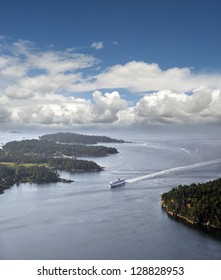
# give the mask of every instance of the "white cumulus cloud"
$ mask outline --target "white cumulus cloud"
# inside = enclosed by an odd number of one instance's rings
[[[107,123],[113,122],[117,120],[117,113],[121,110],[126,108],[127,106],[127,102],[121,98],[119,92],[115,91],[111,93],[105,93],[103,96],[100,91],[95,91],[93,94],[93,98],[95,102],[95,104],[93,107],[93,113],[94,117],[93,118],[95,123],[100,122]]]
[[[139,100],[136,105],[121,111],[118,114],[118,123],[126,123],[130,125],[142,124],[143,125],[166,124],[186,124],[203,123],[218,122],[221,118],[221,94],[220,90],[215,90],[203,87],[195,90],[190,94],[173,92],[170,90],[166,90],[146,95]]]
[[[190,68],[178,68],[176,67],[165,70],[161,69],[158,64],[149,64],[144,62],[136,61],[132,61],[122,65],[115,65],[107,69],[102,73],[98,74],[94,83],[96,84],[97,88],[125,88],[137,92],[158,91],[168,89],[175,91],[190,91],[203,85],[210,87],[221,87],[221,73],[214,74],[202,74],[200,73],[196,74],[192,72]]]
[[[4,43],[0,47],[0,122],[2,123],[22,126],[26,124],[44,125],[71,126],[77,124],[103,124],[110,123],[116,125],[139,125],[203,123],[219,123],[221,119],[221,73],[196,73],[190,68],[181,68],[175,67],[163,70],[158,64],[139,61],[131,61],[124,64],[113,65],[99,72],[94,71],[100,61],[91,55],[76,53],[74,49],[59,50],[38,50],[32,42],[20,40],[11,44]],[[90,98],[74,98],[76,91],[78,94],[86,92]],[[94,48],[103,48],[102,42],[95,42]],[[130,98],[126,94],[130,90]],[[133,95],[137,96],[133,101]]]
[[[15,98],[10,100],[13,111],[13,119],[14,123],[21,124],[55,125],[60,126],[60,125],[69,126],[79,124],[108,123],[112,123],[118,120],[117,113],[121,110],[127,108],[127,102],[121,98],[118,92],[107,93],[103,94],[99,91],[95,91],[91,101],[81,98],[67,97],[56,94],[35,95],[31,97],[24,102],[21,98],[16,100]],[[4,114],[6,117],[6,112]]]
[[[97,41],[99,42],[93,42],[91,45],[91,47],[97,50],[101,49],[105,46],[104,45],[102,41]]]

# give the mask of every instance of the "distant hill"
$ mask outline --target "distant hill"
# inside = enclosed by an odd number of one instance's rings
[[[125,141],[112,138],[106,136],[86,135],[68,132],[58,132],[60,133],[51,134],[47,134],[40,137],[38,138],[41,140],[55,141],[60,143],[79,144],[89,144],[108,143],[125,143]]]
[[[194,184],[182,186],[181,185],[162,195],[162,205],[170,215],[183,219],[190,223],[194,224],[198,224],[205,225],[209,227],[217,228],[221,229],[221,178],[216,180],[215,180],[204,183]]]

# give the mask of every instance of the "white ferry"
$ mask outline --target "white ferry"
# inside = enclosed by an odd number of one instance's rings
[[[110,185],[110,188],[121,186],[125,184],[127,182],[123,179],[118,178],[116,181],[114,181],[110,182],[109,187]]]

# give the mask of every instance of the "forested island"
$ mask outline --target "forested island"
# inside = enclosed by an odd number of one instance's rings
[[[216,180],[215,180],[204,183],[194,184],[181,186],[181,185],[162,195],[162,205],[171,216],[180,218],[192,224],[197,224],[202,225],[213,228],[221,229],[221,178]]]
[[[87,145],[89,144],[101,142],[123,143],[123,140],[118,140],[103,136],[91,136],[73,133],[58,133],[39,136],[39,140],[35,139],[7,142],[0,150],[0,192],[2,193],[4,189],[13,185],[23,182],[33,182],[37,183],[58,182],[60,181],[67,182],[67,180],[61,179],[57,170],[62,170],[72,172],[98,172],[103,170],[103,167],[99,166],[95,161],[79,159],[79,157],[102,157],[118,153],[116,148],[97,145]]]
[[[90,135],[79,134],[75,133],[67,132],[57,132],[59,133],[51,134],[47,134],[40,137],[39,139],[44,140],[55,141],[60,143],[79,144],[89,144],[108,143],[125,143],[125,141],[112,138],[106,136]]]
[[[58,143],[54,141],[43,140],[31,139],[32,140],[27,140],[15,141],[9,142],[2,147],[2,151],[7,153],[13,156],[18,155],[21,159],[24,155],[23,160],[25,156],[32,156],[34,161],[35,155],[48,157],[49,156],[53,156],[66,155],[72,157],[101,157],[106,156],[112,154],[118,153],[116,148],[101,146],[91,146],[80,144],[68,144]]]

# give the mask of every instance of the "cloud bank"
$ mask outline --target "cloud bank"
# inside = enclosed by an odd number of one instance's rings
[[[21,40],[9,44],[6,40],[1,40],[0,45],[0,124],[22,125],[57,126],[71,126],[79,124],[104,124],[108,123],[121,126],[130,125],[181,124],[208,123],[219,123],[221,119],[221,73],[195,73],[189,68],[180,68],[176,67],[163,70],[156,64],[139,61],[131,61],[123,65],[114,65],[99,72],[94,71],[100,61],[91,55],[77,53],[74,49],[67,49],[62,51],[48,50],[39,50],[32,42]],[[135,102],[125,94],[125,90],[131,94],[140,98]],[[84,91],[92,96],[88,99],[83,97]],[[102,42],[96,42],[95,48],[100,48]],[[82,98],[76,97],[75,93],[82,93]]]

